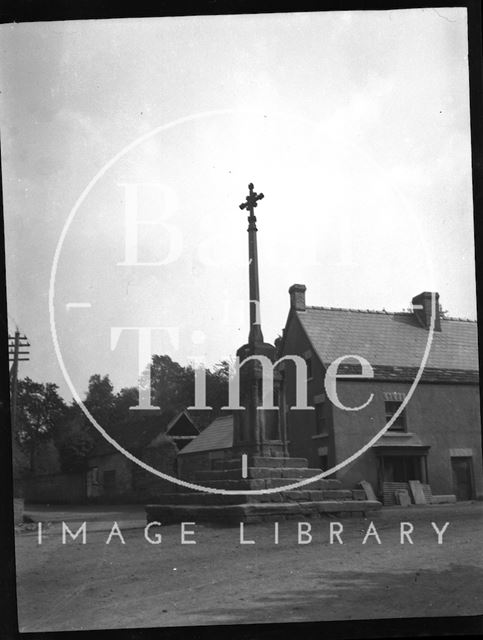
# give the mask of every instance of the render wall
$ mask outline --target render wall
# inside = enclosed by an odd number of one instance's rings
[[[428,383],[420,383],[406,407],[407,432],[417,435],[423,444],[430,447],[427,458],[428,468],[428,480],[434,494],[454,494],[451,464],[451,455],[466,450],[472,451],[475,497],[483,497],[482,457],[481,452],[481,427],[479,403],[479,388],[475,385]],[[338,380],[338,396],[344,404],[355,406],[365,403],[372,392],[375,396],[367,407],[359,411],[345,411],[333,406],[336,457],[338,461],[344,460],[366,444],[385,424],[384,392],[407,392],[411,384],[370,380],[366,381],[350,381]],[[377,460],[373,451],[369,450],[350,465],[339,471],[337,475],[345,487],[352,487],[362,479],[369,481],[375,487],[377,483]]]

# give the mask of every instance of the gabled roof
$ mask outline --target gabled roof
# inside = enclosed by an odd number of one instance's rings
[[[407,368],[416,368],[420,366],[428,338],[428,330],[421,327],[413,313],[394,313],[318,307],[307,307],[306,311],[295,311],[297,316],[319,358],[326,366],[342,355],[352,354],[362,356],[373,366],[385,366]],[[426,368],[471,371],[478,371],[477,325],[475,321],[441,318],[442,331],[435,331]]]
[[[188,436],[194,436],[198,435],[199,431],[192,419],[186,410],[184,410],[173,417],[173,418],[166,427],[166,434],[172,437],[181,436],[181,437]]]
[[[221,416],[216,419],[195,438],[180,451],[179,456],[189,454],[215,450],[228,449],[233,446],[233,415]]]

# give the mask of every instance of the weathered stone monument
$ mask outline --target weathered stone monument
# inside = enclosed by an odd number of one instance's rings
[[[263,368],[256,356],[263,356],[269,359],[270,363],[276,362],[276,350],[274,346],[264,341],[261,325],[256,217],[254,213],[258,201],[263,199],[264,195],[255,193],[253,184],[249,184],[249,193],[244,203],[239,208],[248,210],[249,290],[250,325],[248,342],[237,350],[237,356],[243,365],[240,369],[240,405],[245,408],[234,412],[234,435],[233,450],[235,455],[241,459],[242,454],[252,457],[288,457],[286,430],[281,384],[282,380],[280,372],[276,369],[273,373],[273,398],[276,409],[262,409],[263,395],[266,391],[263,373]]]
[[[267,385],[261,360],[265,357],[273,364],[276,360],[276,348],[264,340],[261,327],[256,218],[254,210],[264,195],[255,193],[253,184],[249,184],[249,195],[239,208],[248,210],[250,322],[248,342],[237,350],[240,363],[239,409],[234,410],[233,457],[225,462],[219,469],[195,473],[195,483],[217,492],[204,492],[179,488],[177,492],[160,495],[156,504],[146,505],[147,521],[176,522],[186,520],[203,521],[217,521],[225,524],[264,520],[315,516],[325,513],[362,513],[380,508],[381,504],[375,500],[357,500],[353,498],[360,493],[342,489],[337,479],[318,479],[298,488],[284,489],[289,485],[320,475],[322,470],[308,468],[307,459],[289,457],[285,415],[282,373],[276,367],[273,373],[273,397],[267,399],[266,393],[272,394],[271,385]],[[273,408],[265,408],[273,403]]]

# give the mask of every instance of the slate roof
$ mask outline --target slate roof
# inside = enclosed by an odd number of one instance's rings
[[[181,456],[188,454],[224,449],[230,449],[233,445],[233,415],[221,416],[216,419],[180,451],[178,455]]]
[[[419,367],[428,339],[428,330],[420,326],[413,313],[393,313],[317,307],[308,307],[305,312],[296,311],[297,315],[321,361],[327,365],[342,355],[353,354],[362,356],[374,367],[390,367],[413,368]],[[477,324],[475,321],[441,318],[441,331],[435,331],[426,368],[435,369],[447,369],[478,372]]]

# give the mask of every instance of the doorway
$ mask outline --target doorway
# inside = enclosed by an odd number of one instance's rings
[[[452,457],[451,462],[453,478],[453,488],[457,501],[464,501],[471,500],[473,496],[472,459],[468,457]]]

